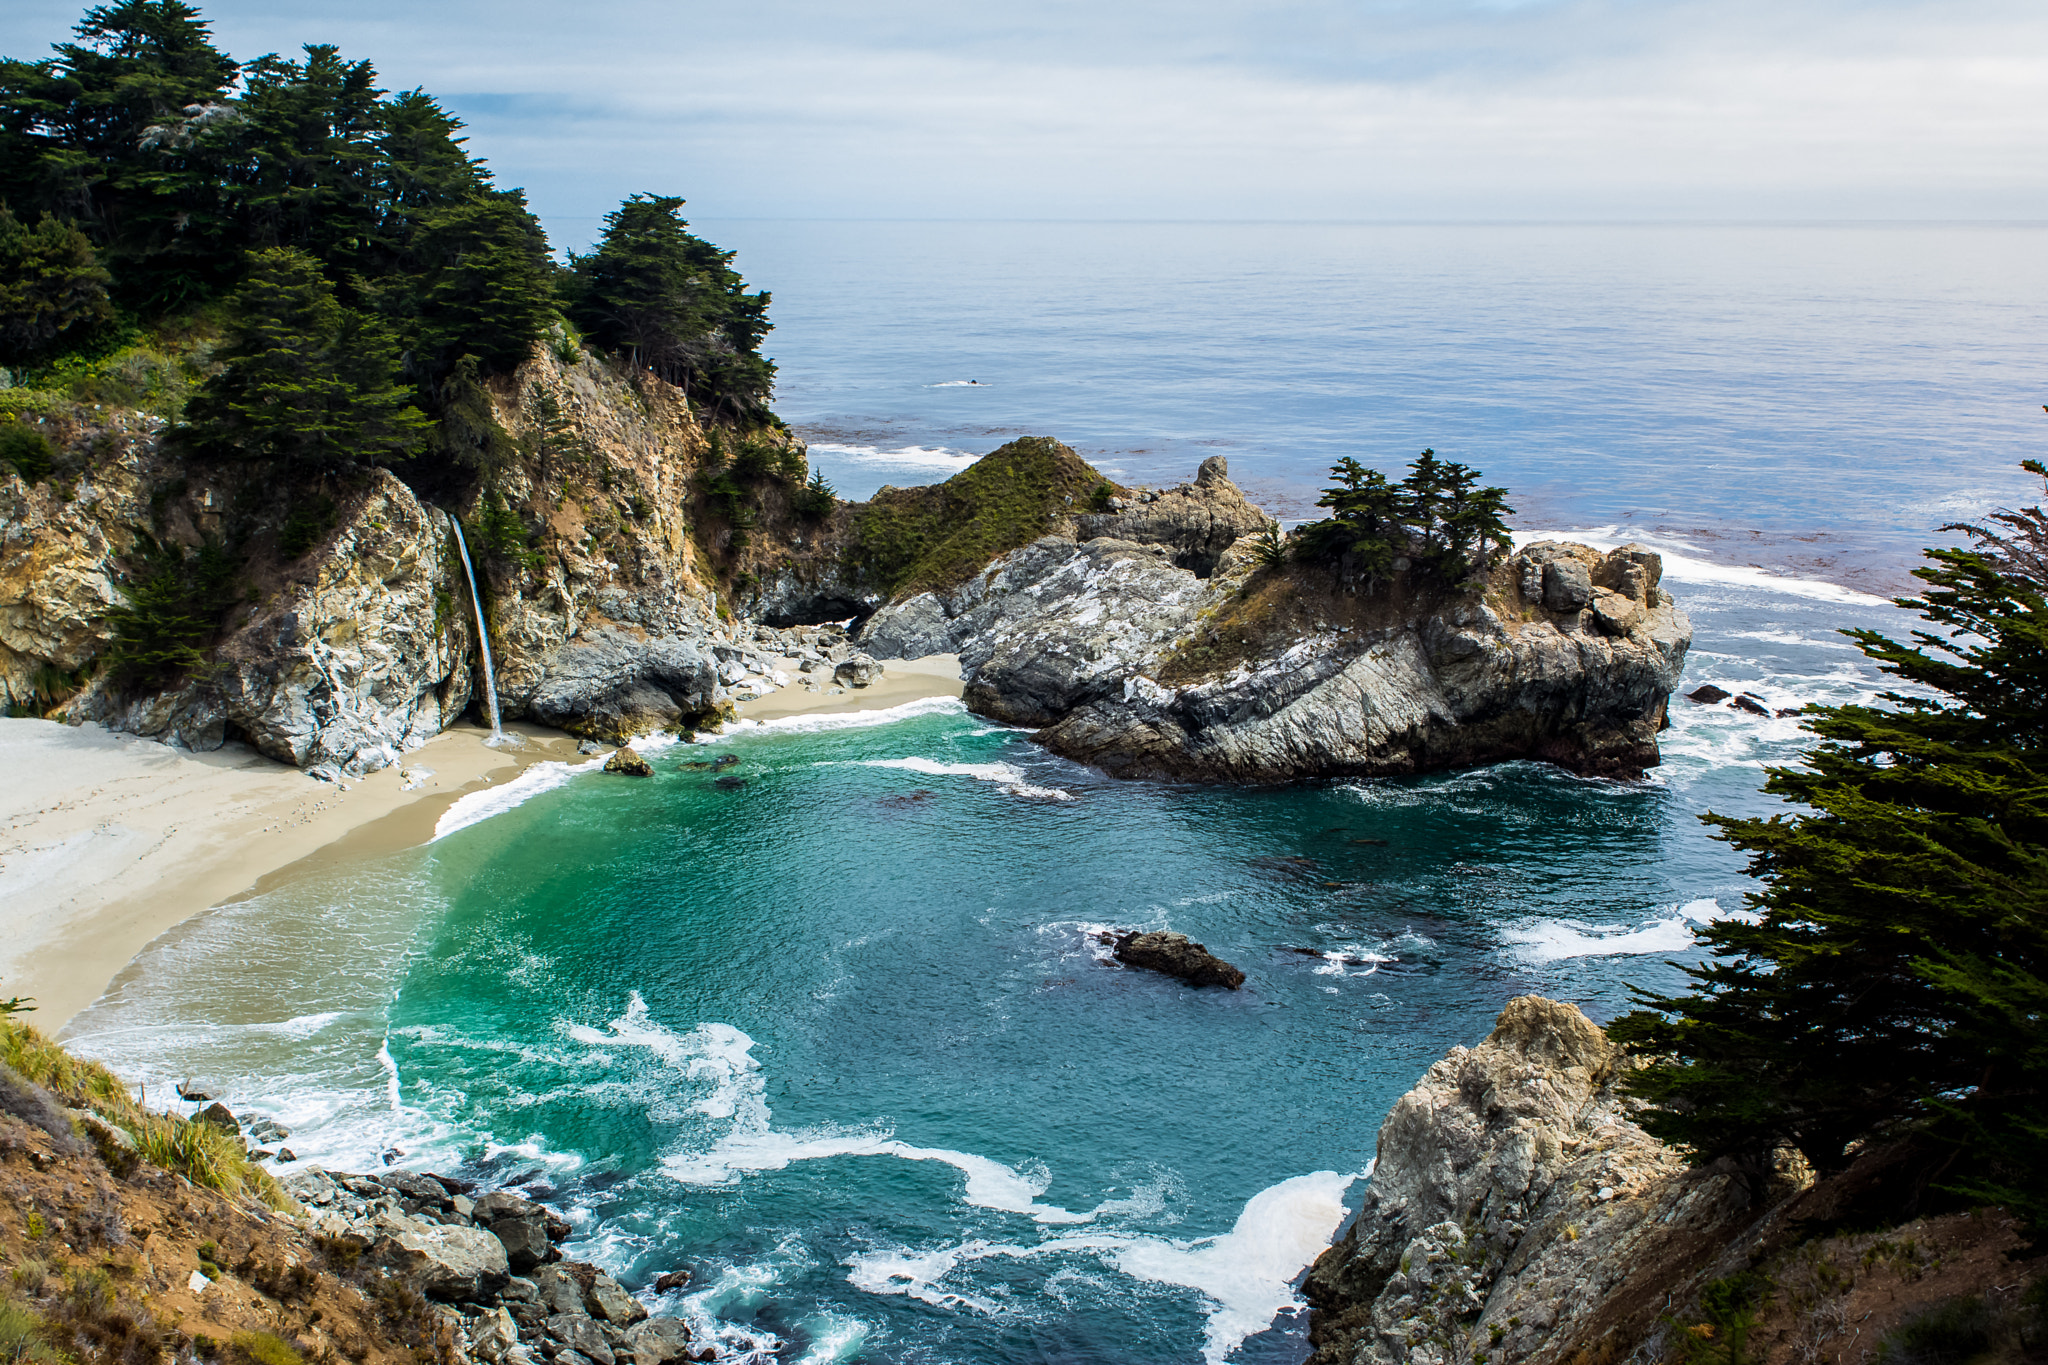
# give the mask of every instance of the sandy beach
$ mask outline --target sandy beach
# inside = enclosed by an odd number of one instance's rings
[[[36,719],[0,718],[0,996],[34,996],[37,1026],[53,1033],[99,996],[121,968],[154,939],[195,913],[345,860],[377,856],[428,841],[441,814],[463,793],[509,780],[537,761],[602,761],[604,754],[579,756],[572,736],[515,722],[505,728],[523,741],[516,749],[487,748],[488,731],[468,724],[449,729],[393,767],[336,785],[322,782],[237,744],[201,755],[90,725],[72,726]],[[788,687],[737,707],[743,719],[767,721],[805,713],[880,710],[924,697],[961,695],[957,658],[889,662],[882,680],[867,688],[804,687],[791,661]]]

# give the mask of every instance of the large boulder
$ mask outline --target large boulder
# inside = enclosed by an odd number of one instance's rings
[[[654,635],[642,629],[608,625],[585,630],[544,658],[542,678],[525,706],[534,719],[601,742],[623,745],[643,733],[696,727],[716,718],[725,699],[716,658],[697,641],[680,637]]]
[[[614,1365],[614,1355],[599,1324],[591,1317],[582,1313],[552,1315],[546,1319],[545,1327],[548,1338],[562,1346],[577,1352],[600,1365]]]
[[[1205,945],[1192,941],[1182,934],[1171,932],[1133,932],[1116,937],[1113,951],[1116,958],[1129,965],[1165,974],[1195,986],[1220,986],[1233,990],[1240,989],[1245,979],[1245,973],[1210,953]]]
[[[677,1318],[663,1317],[643,1321],[628,1329],[625,1335],[626,1346],[632,1353],[635,1365],[668,1365],[672,1362],[689,1358],[691,1331],[687,1324]]]
[[[383,1266],[430,1298],[457,1301],[477,1301],[492,1297],[505,1287],[511,1275],[505,1245],[488,1231],[474,1227],[413,1225],[380,1238],[375,1249]]]
[[[498,1191],[483,1195],[474,1201],[472,1216],[477,1224],[487,1229],[504,1244],[511,1270],[522,1275],[545,1261],[551,1248],[546,1211],[541,1205],[508,1192]]]

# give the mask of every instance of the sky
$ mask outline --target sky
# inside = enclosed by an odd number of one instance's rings
[[[2048,6],[2034,0],[1008,0],[1003,3],[641,0],[349,0],[219,0],[202,6],[225,49],[243,60],[321,40],[373,61],[391,89],[425,87],[462,117],[502,184],[524,186],[558,243],[587,241],[621,196],[643,190],[685,195],[693,218],[777,218],[1594,221],[2048,218]],[[38,58],[77,21],[79,4],[10,0],[0,11],[0,53]]]

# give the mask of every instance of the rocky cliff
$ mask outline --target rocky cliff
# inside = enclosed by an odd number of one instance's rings
[[[1037,728],[1036,739],[1058,752],[1121,776],[1254,782],[1417,772],[1518,758],[1543,759],[1585,774],[1631,778],[1658,761],[1657,738],[1690,641],[1690,624],[1660,585],[1660,557],[1635,545],[1603,555],[1580,545],[1529,545],[1477,583],[1451,590],[1402,581],[1360,594],[1313,567],[1259,568],[1248,532],[1264,524],[1213,459],[1197,481],[1149,504],[1076,519],[1074,527],[1004,556],[964,584],[891,601],[864,626],[862,645],[879,658],[959,653],[972,709],[1005,722]]]
[[[749,578],[753,548],[736,522],[791,518],[786,481],[755,476],[722,500],[709,494],[706,477],[735,463],[674,388],[587,357],[568,362],[544,350],[490,393],[499,452],[468,488],[447,490],[445,508],[388,470],[357,470],[286,491],[246,466],[200,464],[165,451],[161,419],[69,405],[38,419],[70,461],[70,473],[31,485],[9,470],[0,475],[0,699],[11,709],[100,722],[198,750],[241,738],[273,757],[331,777],[383,767],[451,722],[480,693],[474,603],[452,528],[463,517],[493,643],[503,712],[607,739],[708,722],[727,710],[731,686],[769,674],[773,655],[801,647],[794,641],[764,641],[732,615],[721,587]],[[199,662],[168,686],[125,683],[105,666],[116,631],[111,613],[150,565],[224,544],[237,562],[239,599],[226,612]]]
[[[1942,1305],[1970,1301],[1986,1320],[2019,1307],[2021,1290],[2048,1268],[2048,1258],[2030,1258],[2010,1216],[1994,1209],[1907,1219],[1913,1197],[1884,1183],[1894,1153],[1876,1150],[1848,1171],[1819,1183],[1791,1156],[1771,1170],[1744,1172],[1725,1162],[1695,1168],[1642,1130],[1618,1084],[1630,1063],[1575,1006],[1532,996],[1510,1000],[1492,1033],[1475,1048],[1454,1047],[1386,1114],[1361,1211],[1340,1240],[1312,1266],[1302,1290],[1312,1305],[1312,1365],[1589,1365],[1625,1361],[1748,1361],[1768,1365],[1929,1358],[1881,1351],[1887,1333]]]

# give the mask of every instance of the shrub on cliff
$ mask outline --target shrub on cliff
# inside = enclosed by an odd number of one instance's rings
[[[1753,918],[1718,922],[1702,932],[1714,958],[1694,969],[1691,994],[1643,997],[1649,1008],[1616,1021],[1613,1035],[1650,1059],[1631,1084],[1654,1105],[1644,1126],[1705,1160],[1724,1155],[1755,1159],[1788,1142],[1824,1173],[1844,1166],[1858,1143],[1918,1132],[1948,1144],[1931,1180],[1968,1197],[2001,1202],[2048,1232],[2048,742],[2048,587],[2039,570],[2048,549],[2048,521],[2038,508],[1999,517],[2008,534],[1966,525],[1973,548],[1927,551],[1923,597],[1901,601],[1937,626],[1902,643],[1870,631],[1848,632],[1883,671],[1915,685],[1876,704],[1811,707],[1806,726],[1821,738],[1798,766],[1771,769],[1764,789],[1802,808],[1767,820],[1708,816],[1728,842],[1751,853]]]
[[[175,546],[161,546],[145,538],[140,547],[140,568],[121,590],[123,602],[107,611],[113,637],[106,654],[115,682],[128,689],[146,689],[170,685],[204,662],[204,649],[218,631],[223,614],[235,602],[237,566],[217,543],[209,542],[189,554]]]

